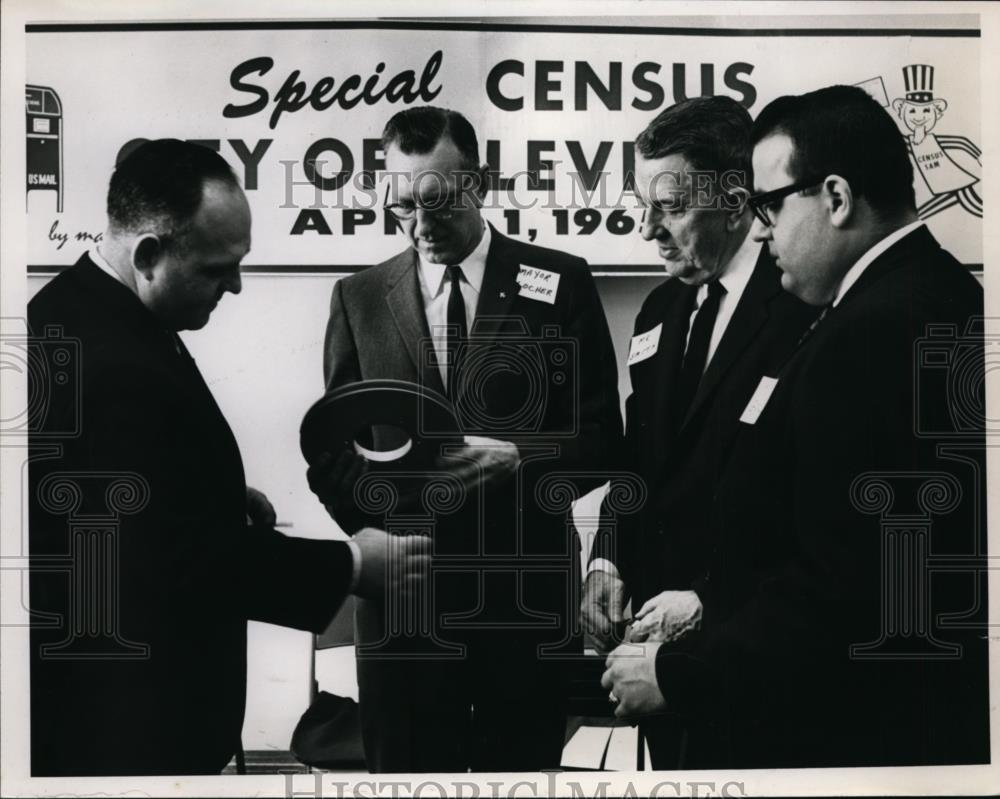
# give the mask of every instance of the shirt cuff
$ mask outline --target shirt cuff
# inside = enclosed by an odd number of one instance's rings
[[[351,577],[348,589],[349,594],[354,593],[360,580],[362,561],[362,555],[360,547],[354,540],[347,540],[346,543],[350,550],[352,555],[352,568]]]
[[[621,580],[620,573],[615,564],[605,558],[597,557],[590,561],[587,574],[588,576],[592,573],[597,572],[605,572]]]

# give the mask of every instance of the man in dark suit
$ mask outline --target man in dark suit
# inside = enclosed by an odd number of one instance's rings
[[[29,303],[32,415],[30,478],[31,630],[31,752],[33,776],[218,774],[240,747],[246,689],[246,625],[249,618],[316,631],[324,629],[348,592],[380,593],[390,557],[400,572],[420,573],[427,542],[368,529],[348,543],[288,538],[274,531],[274,512],[263,494],[247,487],[235,437],[176,331],[201,329],[224,293],[241,291],[240,262],[250,247],[250,209],[230,167],[213,151],[173,139],[143,143],[117,165],[108,190],[109,227],[100,244],[47,284]]]
[[[782,287],[825,312],[778,376],[762,384],[741,416],[741,431],[719,487],[701,630],[674,642],[620,649],[611,655],[604,683],[622,696],[622,715],[668,708],[695,714],[716,713],[726,727],[728,767],[884,766],[989,762],[988,661],[985,636],[985,461],[983,451],[983,387],[982,290],[975,278],[936,242],[917,216],[906,144],[886,110],[859,88],[838,86],[776,100],[762,111],[754,127],[755,239],[766,241],[782,271]]]
[[[388,187],[387,206],[413,247],[382,264],[335,283],[326,340],[325,379],[330,390],[358,381],[385,378],[409,381],[447,396],[454,405],[466,445],[455,457],[438,465],[468,488],[463,508],[436,518],[429,636],[441,646],[423,657],[411,654],[414,641],[387,628],[388,601],[360,602],[357,615],[358,674],[366,759],[372,771],[501,771],[558,768],[563,744],[567,690],[565,656],[579,649],[571,628],[579,591],[578,544],[568,516],[570,499],[604,481],[595,474],[613,459],[621,434],[616,367],[608,327],[591,274],[583,259],[509,239],[484,222],[479,211],[487,189],[487,167],[480,164],[475,130],[459,113],[431,107],[404,110],[390,119],[382,136]],[[311,468],[313,487],[348,533],[362,523],[349,498],[365,463],[347,451]]]
[[[670,278],[650,293],[636,319],[630,357],[632,393],[626,404],[627,466],[640,474],[649,497],[635,513],[617,516],[615,527],[602,525],[595,540],[582,609],[584,620],[597,641],[609,649],[613,623],[619,621],[627,592],[637,613],[631,640],[659,640],[697,622],[705,583],[711,578],[707,561],[711,507],[718,481],[739,425],[737,418],[763,375],[775,375],[815,313],[780,288],[780,273],[767,251],[749,237],[753,216],[745,202],[749,183],[751,118],[745,109],[728,97],[703,97],[680,102],[660,113],[636,139],[637,192],[645,207],[642,237],[657,243]],[[705,719],[666,715],[643,723],[654,768],[711,767],[713,752]]]

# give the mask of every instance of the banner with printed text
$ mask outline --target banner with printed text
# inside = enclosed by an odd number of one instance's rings
[[[479,131],[481,160],[492,168],[484,216],[504,233],[585,256],[598,274],[661,273],[654,249],[637,235],[642,211],[632,191],[633,140],[656,113],[684,97],[718,94],[733,97],[755,115],[773,98],[838,83],[863,85],[896,121],[912,155],[919,212],[945,247],[973,269],[982,268],[982,232],[979,37],[977,29],[895,31],[780,29],[678,29],[669,20],[653,19],[641,26],[585,27],[575,25],[351,22],[28,26],[27,42],[28,271],[48,272],[73,262],[81,250],[102,234],[107,181],[118,157],[138,140],[165,137],[203,141],[232,164],[247,192],[253,214],[253,248],[245,262],[247,270],[282,273],[355,271],[397,253],[406,243],[384,206],[379,137],[387,118],[404,107],[428,103],[462,111]]]

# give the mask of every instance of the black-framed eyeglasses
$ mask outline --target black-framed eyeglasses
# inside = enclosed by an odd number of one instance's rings
[[[770,212],[775,209],[780,201],[794,193],[818,186],[823,182],[825,178],[810,177],[795,182],[787,186],[766,192],[750,195],[747,200],[747,204],[758,220],[767,227],[773,226],[773,222],[770,216]]]

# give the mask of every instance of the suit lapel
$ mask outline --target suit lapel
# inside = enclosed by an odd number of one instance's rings
[[[673,404],[673,393],[676,387],[684,350],[689,318],[697,288],[674,280],[676,290],[664,305],[662,316],[663,329],[660,338],[661,345],[650,365],[655,375],[654,389],[651,396],[651,406],[645,417],[655,420],[653,432],[657,463],[663,463],[669,455],[675,435],[675,426],[670,415]]]
[[[511,307],[520,290],[517,280],[519,265],[508,240],[491,227],[491,240],[474,322],[478,340],[481,335],[494,336],[501,331],[502,321],[509,313]]]
[[[722,380],[768,319],[768,301],[780,290],[780,284],[775,283],[774,268],[766,249],[762,248],[752,275],[720,342],[707,367],[683,422],[682,429],[689,423],[698,410],[711,396]]]
[[[419,284],[416,253],[412,249],[396,257],[387,275],[385,299],[414,368],[420,379],[421,384],[443,394],[445,390],[435,359]]]

